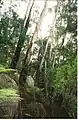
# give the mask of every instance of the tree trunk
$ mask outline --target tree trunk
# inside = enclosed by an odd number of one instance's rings
[[[18,61],[20,56],[20,53],[25,40],[25,35],[26,35],[29,26],[29,22],[30,22],[30,14],[31,14],[31,10],[32,10],[33,3],[30,9],[29,14],[27,19],[27,21],[26,21],[26,15],[24,20],[24,22],[21,28],[20,36],[19,36],[19,40],[17,44],[17,46],[11,64],[10,64],[10,68],[12,68],[12,69],[16,69],[17,63]],[[34,3],[34,2],[33,2]],[[26,23],[25,23],[26,22]]]
[[[39,70],[40,68],[40,72],[43,66],[43,63],[45,59],[46,54],[48,47],[50,39],[52,39],[50,52],[50,56],[51,56],[52,46],[52,44],[54,44],[53,38],[54,40],[55,29],[56,21],[58,13],[58,9],[59,5],[58,0],[57,1],[57,6],[56,7],[57,11],[54,18],[54,23],[53,21],[52,27],[50,31],[50,35],[48,37],[47,41],[43,55],[40,65]]]
[[[38,22],[35,29],[33,36],[30,38],[28,47],[26,53],[22,68],[19,79],[19,87],[20,97],[24,98],[23,99],[23,101],[21,101],[20,105],[21,103],[21,107],[20,110],[23,109],[25,109],[26,106],[25,105],[27,100],[26,99],[26,90],[25,92],[26,88],[25,90],[25,84],[27,76],[30,71],[29,72],[30,68],[30,60],[29,56],[33,43],[34,39],[38,37],[37,36],[36,34],[39,29],[38,29],[40,26],[41,19],[43,16],[45,8],[44,10],[45,7],[46,9],[46,6],[47,0],[45,2],[45,4],[43,10],[42,11]],[[24,110],[22,114],[24,115],[25,113],[25,112]],[[19,116],[23,118],[23,117],[24,116],[20,115]],[[20,113],[21,115],[21,112],[19,112]],[[30,55],[30,57],[31,57],[31,56]]]

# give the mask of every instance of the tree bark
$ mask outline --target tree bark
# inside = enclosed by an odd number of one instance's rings
[[[34,2],[33,2],[29,12],[29,14],[26,22],[26,16],[25,16],[23,24],[21,28],[20,36],[19,37],[19,41],[18,41],[16,49],[11,63],[10,66],[10,68],[15,69],[16,69],[17,63],[19,59],[21,50],[25,40],[25,36],[27,32],[29,25],[31,12]]]

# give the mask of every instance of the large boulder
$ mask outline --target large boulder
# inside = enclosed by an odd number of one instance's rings
[[[18,86],[14,80],[10,77],[8,77],[10,76],[4,73],[1,73],[0,76],[0,118],[11,119],[15,117],[17,113],[18,103],[20,99],[20,98],[18,94]]]
[[[17,114],[18,110],[17,112],[18,106],[18,101],[16,102],[10,101],[12,102],[2,102],[0,105],[0,119],[8,119],[17,118],[18,112]]]
[[[0,76],[0,89],[3,88],[1,89],[5,88],[9,88],[18,89],[18,87],[15,81],[10,77],[6,74],[5,73],[1,73]]]

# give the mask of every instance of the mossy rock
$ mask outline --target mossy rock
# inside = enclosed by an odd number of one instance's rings
[[[9,119],[14,118],[14,117],[17,113],[18,104],[20,100],[20,97],[18,93],[18,86],[14,80],[5,73],[0,73],[0,118],[4,118]]]
[[[0,118],[9,118],[7,119],[15,118],[13,117],[17,114],[18,102],[20,101],[20,97],[17,90],[9,88],[5,89],[0,89]]]
[[[8,77],[10,76],[4,73],[1,73],[0,76],[0,89],[7,88],[12,88],[18,90],[18,87],[15,81],[10,77]]]

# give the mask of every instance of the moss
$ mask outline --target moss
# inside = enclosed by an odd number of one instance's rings
[[[7,69],[3,67],[0,67],[0,73],[7,73],[13,71],[15,72],[15,70],[11,69]]]
[[[18,91],[17,90],[8,88],[9,89],[0,89],[0,103],[3,102],[10,102],[8,101],[12,102],[11,101],[13,102],[19,100],[20,100],[20,98],[19,94],[17,94]]]

